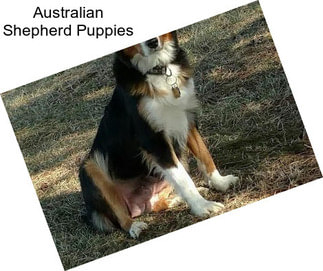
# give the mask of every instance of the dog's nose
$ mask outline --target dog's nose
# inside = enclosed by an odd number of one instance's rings
[[[146,40],[146,44],[149,48],[154,49],[158,47],[158,40],[157,38],[153,38],[151,39],[147,41]]]

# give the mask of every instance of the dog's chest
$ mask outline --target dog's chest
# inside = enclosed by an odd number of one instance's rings
[[[193,79],[189,79],[185,85],[179,85],[181,94],[178,98],[175,97],[171,86],[165,80],[165,76],[150,76],[148,79],[150,84],[152,84],[156,92],[157,92],[155,97],[146,97],[141,100],[140,105],[140,109],[141,113],[155,131],[164,131],[165,134],[171,138],[174,138],[181,143],[185,144],[189,127],[189,115],[187,112],[196,109],[198,104],[195,96]],[[158,90],[161,92],[159,96]]]

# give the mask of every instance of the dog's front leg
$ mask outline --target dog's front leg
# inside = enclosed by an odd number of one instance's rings
[[[192,126],[189,132],[188,136],[187,145],[192,154],[196,157],[200,169],[204,174],[207,180],[210,187],[220,191],[225,192],[230,186],[230,185],[234,184],[238,181],[238,177],[232,175],[222,176],[217,169],[211,156],[203,140],[196,127]]]
[[[181,163],[177,158],[174,166],[166,168],[162,168],[162,172],[165,176],[167,180],[171,183],[174,188],[176,193],[179,195],[186,201],[190,208],[192,213],[197,216],[201,217],[205,217],[217,212],[223,208],[223,205],[220,203],[212,201],[209,201],[203,198],[199,193],[193,181]]]

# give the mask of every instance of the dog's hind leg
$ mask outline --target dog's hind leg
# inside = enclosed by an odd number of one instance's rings
[[[133,221],[130,215],[125,202],[114,184],[106,172],[104,168],[102,168],[102,164],[94,155],[94,158],[91,158],[85,161],[84,166],[87,175],[89,176],[96,187],[98,189],[101,196],[104,200],[111,211],[112,215],[117,221],[117,222],[121,228],[129,233],[131,237],[136,238],[140,235],[141,231],[147,228],[147,224],[140,222]],[[92,214],[92,222],[94,222],[96,226],[103,229],[111,227],[110,220],[106,220],[106,215],[102,212],[97,212],[93,211]]]
[[[227,190],[230,186],[238,181],[238,177],[232,176],[234,175],[221,176],[219,172],[216,167],[211,155],[206,146],[200,134],[195,126],[192,126],[188,134],[187,145],[192,154],[196,157],[200,170],[203,172],[208,181],[209,186],[223,192]]]

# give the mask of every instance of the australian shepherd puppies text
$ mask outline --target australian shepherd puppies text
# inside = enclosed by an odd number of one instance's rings
[[[185,155],[187,148],[194,156],[210,187],[224,192],[239,179],[233,175],[221,176],[197,128],[197,112],[199,103],[196,97],[192,75],[192,71],[184,51],[179,47],[176,32],[171,32],[125,49],[116,53],[113,67],[116,80],[116,86],[112,97],[106,108],[91,149],[81,166],[79,174],[81,185],[89,222],[97,229],[108,232],[120,228],[128,232],[133,238],[137,238],[143,230],[147,228],[147,224],[133,219],[146,212],[165,210],[183,201],[187,203],[193,215],[201,217],[209,216],[217,212],[224,206],[220,203],[204,199],[199,193],[187,171],[185,164]]]

